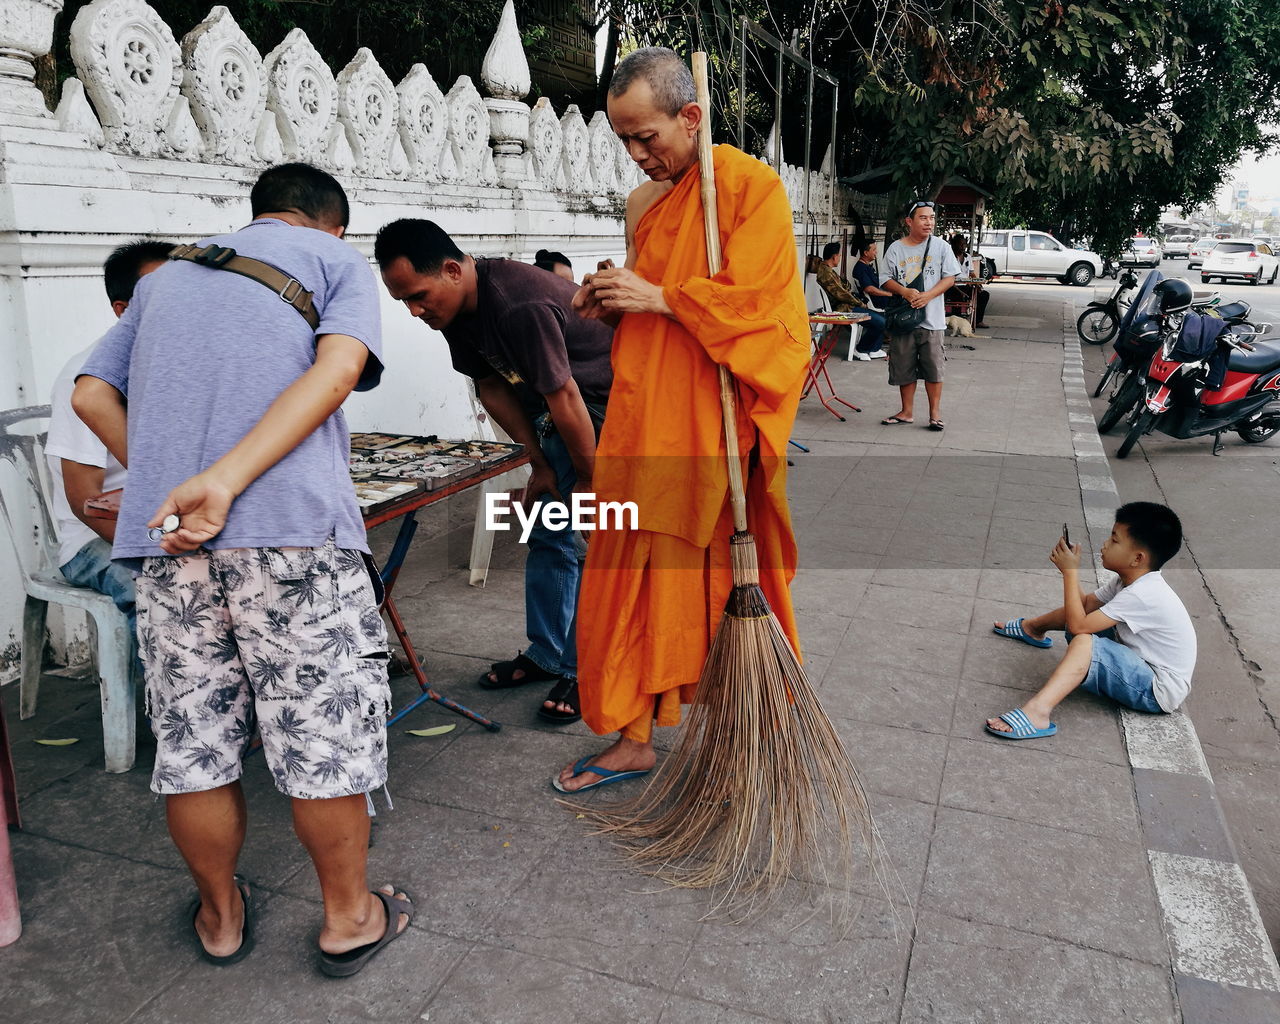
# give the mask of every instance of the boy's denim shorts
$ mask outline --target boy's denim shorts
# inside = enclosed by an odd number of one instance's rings
[[[1095,634],[1093,638],[1091,664],[1082,686],[1087,691],[1107,697],[1131,709],[1151,713],[1164,713],[1153,693],[1154,670],[1130,648],[1104,634]]]

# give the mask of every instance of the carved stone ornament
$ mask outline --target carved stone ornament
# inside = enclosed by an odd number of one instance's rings
[[[532,87],[530,71],[517,24],[513,0],[506,0],[497,30],[482,62],[481,81],[488,95],[497,99],[518,101],[523,99]]]
[[[216,5],[205,20],[182,39],[183,91],[190,103],[190,113],[202,135],[206,158],[214,162],[238,165],[252,165],[258,162],[256,135],[266,106],[267,94],[266,73],[260,53],[242,30],[226,7]]]
[[[4,0],[0,14],[0,111],[44,119],[51,117],[41,94],[34,86],[34,60],[49,53],[52,45],[55,18],[63,6],[63,0]]]
[[[277,126],[274,113],[267,109],[261,118],[255,138],[255,150],[259,160],[268,165],[273,165],[284,161],[283,146]]]
[[[615,177],[616,145],[618,141],[603,110],[597,110],[588,127],[591,166],[596,193],[605,194],[618,191]]]
[[[577,105],[570,103],[561,119],[563,146],[561,159],[566,187],[572,192],[589,194],[594,190],[591,174],[590,147],[587,126]]]
[[[549,100],[546,96],[540,98],[534,106],[530,117],[529,148],[534,178],[546,188],[557,188],[563,185],[563,176],[560,160],[562,148],[562,129]]]
[[[146,156],[167,156],[166,134],[181,80],[180,48],[168,27],[144,0],[96,0],[79,11],[71,29],[71,52],[78,73],[98,113],[109,149]]]
[[[455,179],[466,184],[495,184],[496,180],[489,143],[490,129],[489,114],[479,93],[469,77],[460,76],[445,98],[448,114],[448,142],[453,158]]]
[[[448,121],[448,111],[443,94],[424,65],[420,63],[414,65],[396,88],[399,106],[398,128],[401,143],[408,161],[407,176],[414,180],[434,181],[439,179],[442,154],[446,144]]]
[[[615,170],[616,178],[620,191],[628,192],[639,184],[645,177],[620,140],[616,140]]]
[[[72,77],[64,80],[59,104],[54,115],[63,131],[85,135],[92,147],[101,148],[105,145],[105,137],[101,126],[88,101],[82,83],[76,78]]]
[[[200,160],[203,154],[204,147],[200,132],[191,113],[187,97],[179,96],[175,101],[165,132],[166,152],[179,159],[188,160]]]
[[[353,59],[337,76],[338,100],[338,113],[354,156],[356,173],[373,177],[389,177],[389,162],[392,144],[396,136],[399,102],[394,85],[369,49],[361,46]]]
[[[295,27],[265,60],[267,83],[267,108],[274,114],[285,158],[328,165],[330,160],[328,150],[332,141],[331,132],[337,118],[337,86],[332,72],[301,29]]]

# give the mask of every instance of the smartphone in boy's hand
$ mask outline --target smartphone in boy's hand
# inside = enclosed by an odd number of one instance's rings
[[[1069,535],[1068,525],[1064,521],[1062,529],[1062,538],[1067,547],[1071,548],[1071,543]]]

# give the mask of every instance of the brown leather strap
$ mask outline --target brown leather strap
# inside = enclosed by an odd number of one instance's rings
[[[313,293],[304,289],[301,283],[283,271],[260,260],[237,254],[233,248],[214,245],[200,247],[189,244],[179,244],[168,253],[168,259],[188,261],[211,268],[229,271],[259,282],[273,291],[287,304],[295,309],[314,330],[318,329],[320,320],[313,304]]]

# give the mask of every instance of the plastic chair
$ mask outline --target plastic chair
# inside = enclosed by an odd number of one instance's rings
[[[128,771],[134,764],[136,743],[136,709],[133,638],[126,618],[109,597],[89,589],[70,585],[57,570],[55,533],[46,498],[48,491],[43,452],[44,432],[15,430],[15,425],[29,421],[47,421],[51,409],[48,405],[0,411],[0,462],[11,462],[19,484],[19,494],[7,497],[0,487],[0,511],[8,530],[25,590],[21,660],[20,717],[25,720],[35,715],[45,642],[46,617],[49,601],[84,610],[92,617],[96,631],[106,771],[116,773]],[[21,502],[35,506],[37,516],[34,529],[39,549],[35,558],[19,536],[9,509],[22,507]]]
[[[806,273],[804,280],[804,291],[807,308],[810,314],[831,312],[830,298],[825,290],[818,283],[815,274]],[[855,348],[861,336],[862,327],[858,324],[850,324],[848,328],[848,349],[845,361],[853,361]],[[812,342],[815,347],[820,343],[827,332],[832,329],[830,325],[811,325]]]

